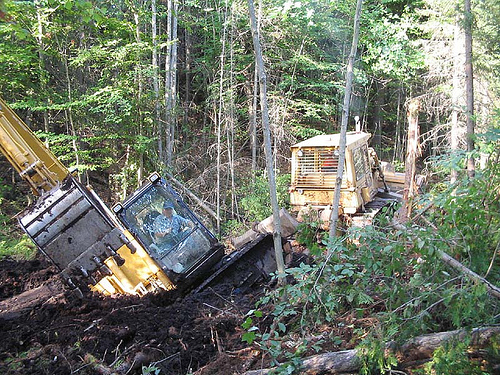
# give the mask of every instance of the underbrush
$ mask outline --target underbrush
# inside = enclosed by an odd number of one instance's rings
[[[500,151],[496,148],[486,169],[477,172],[473,180],[464,179],[454,184],[444,185],[415,201],[413,218],[407,226],[391,225],[391,218],[384,218],[374,225],[363,228],[352,228],[342,237],[329,240],[325,237],[319,247],[317,241],[317,223],[307,223],[298,237],[312,252],[315,260],[314,264],[287,269],[284,277],[288,282],[269,292],[249,314],[243,326],[246,332],[242,338],[257,347],[277,370],[274,372],[290,374],[299,371],[303,358],[315,352],[357,348],[362,355],[362,374],[386,373],[398,367],[397,359],[385,352],[385,344],[391,342],[399,344],[413,337],[428,333],[486,326],[500,323],[500,302],[489,293],[484,283],[479,282],[443,262],[442,253],[447,254],[494,285],[500,284],[500,270],[497,259],[500,244],[500,168],[498,161]],[[467,374],[489,374],[489,364],[498,360],[498,346],[493,339],[489,354],[485,352],[481,361],[469,361],[468,346],[462,342],[451,344],[436,351],[433,358],[418,369],[418,374],[438,374],[455,373],[459,367]]]
[[[9,257],[20,260],[28,260],[34,258],[36,254],[36,247],[28,237],[22,233],[14,217],[21,209],[25,203],[25,197],[16,192],[12,186],[8,185],[0,184],[0,259]]]

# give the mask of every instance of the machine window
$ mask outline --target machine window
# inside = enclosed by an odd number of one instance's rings
[[[195,264],[197,260],[210,250],[211,246],[210,241],[205,234],[204,228],[199,223],[192,213],[182,205],[178,203],[174,196],[166,189],[161,186],[153,186],[123,210],[123,216],[136,235],[149,251],[152,256],[159,261],[168,269],[178,274],[186,272]]]

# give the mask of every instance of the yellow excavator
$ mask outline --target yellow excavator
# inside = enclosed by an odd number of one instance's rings
[[[224,248],[188,207],[181,198],[157,173],[153,173],[142,186],[123,202],[109,209],[90,187],[82,185],[78,180],[52,153],[4,101],[0,98],[0,149],[19,174],[30,186],[34,194],[38,197],[37,201],[18,216],[20,225],[44,255],[56,265],[67,284],[77,291],[89,287],[93,290],[109,295],[117,293],[143,295],[151,291],[187,288],[201,281],[217,267],[224,255]],[[155,230],[161,212],[181,218],[176,220],[186,225],[177,226],[175,235],[164,233],[161,242]]]

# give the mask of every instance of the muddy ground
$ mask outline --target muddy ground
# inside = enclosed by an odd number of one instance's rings
[[[182,299],[172,294],[151,295],[143,298],[129,297],[108,298],[88,293],[80,301],[67,292],[60,298],[50,300],[28,313],[13,320],[0,320],[0,374],[108,374],[115,370],[121,373],[136,374],[141,372],[141,367],[152,363],[161,370],[161,374],[187,374],[193,372],[200,374],[228,374],[241,372],[253,365],[252,354],[241,340],[241,325],[244,315],[264,292],[263,286],[238,294],[231,289],[220,286]],[[56,270],[41,257],[34,260],[20,262],[8,259],[0,261],[0,299],[4,299],[42,284],[55,275]]]

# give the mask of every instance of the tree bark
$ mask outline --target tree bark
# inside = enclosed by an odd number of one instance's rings
[[[281,226],[279,209],[277,197],[275,175],[274,170],[269,119],[269,115],[267,99],[267,80],[260,41],[259,31],[257,28],[257,24],[253,0],[248,0],[249,14],[255,52],[255,59],[258,71],[260,90],[260,98],[262,122],[264,138],[266,160],[266,164],[268,176],[274,226],[273,236],[278,274],[284,275],[284,262],[281,238]],[[279,282],[282,283],[284,279],[282,277]]]
[[[137,111],[138,130],[141,140],[144,133],[143,121],[142,112],[142,103],[143,81],[142,68],[141,64],[138,59],[136,66],[136,78],[138,90],[137,95],[137,102],[138,106]],[[144,177],[144,152],[139,150],[139,166],[137,172],[137,186],[138,188],[141,184]],[[136,41],[139,45],[141,42],[140,29],[139,14],[139,10],[134,10],[135,34]]]
[[[342,114],[339,148],[339,158],[334,197],[330,224],[329,234],[330,240],[336,236],[336,231],[339,214],[340,193],[341,189],[345,160],[346,137],[349,113],[350,99],[352,89],[354,61],[357,51],[357,46],[359,37],[360,19],[362,8],[362,4],[363,0],[357,0],[356,12],[354,19],[354,29],[350,55],[349,56],[346,74],[346,84]]]
[[[152,57],[153,79],[153,87],[155,103],[155,122],[157,127],[158,133],[158,153],[161,161],[163,154],[163,150],[162,133],[163,127],[161,123],[160,114],[159,91],[159,79],[158,48],[157,25],[157,15],[156,0],[152,0],[151,3],[152,18],[151,19],[152,36],[153,46]]]
[[[382,143],[382,139],[383,109],[385,93],[385,87],[384,83],[380,80],[376,80],[375,86],[376,88],[376,96],[374,106],[374,132],[373,139],[372,143],[379,157],[381,157]]]
[[[401,124],[400,116],[401,110],[401,104],[402,92],[403,88],[401,84],[397,90],[398,92],[397,106],[396,123],[396,130],[393,155],[392,161],[394,162],[396,160],[401,160],[399,154],[400,156],[400,151],[402,148]]]
[[[164,160],[167,167],[172,166],[172,161],[174,149],[175,134],[177,125],[176,107],[177,103],[177,57],[178,45],[177,41],[178,35],[178,17],[177,19],[178,4],[177,0],[167,0],[167,51],[165,65],[165,113],[166,135],[166,153]]]
[[[460,93],[461,89],[460,84],[461,60],[460,58],[462,49],[460,41],[460,29],[457,18],[454,31],[453,54],[453,77],[452,82],[453,86],[452,93],[452,110],[450,143],[452,154],[456,153],[459,149],[459,117],[460,107],[459,103],[460,99]],[[452,168],[450,176],[450,182],[452,183],[456,182],[458,175],[458,171]]]
[[[403,193],[403,204],[397,215],[399,223],[403,223],[407,222],[411,214],[411,200],[416,192],[415,173],[416,175],[416,160],[420,155],[419,135],[418,116],[420,107],[420,103],[418,99],[413,99],[408,106],[408,123],[409,123],[407,143],[407,149],[405,165],[405,181]]]
[[[468,155],[467,164],[467,170],[469,178],[473,178],[475,174],[475,162],[472,153],[474,150],[474,133],[475,129],[474,108],[473,72],[472,55],[472,23],[471,0],[464,0],[464,14],[465,18],[464,22],[465,40],[465,62],[466,96],[467,116],[466,120],[467,138],[466,137]]]

